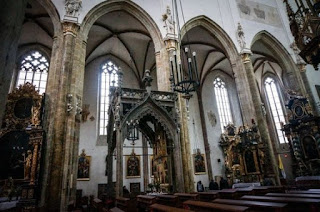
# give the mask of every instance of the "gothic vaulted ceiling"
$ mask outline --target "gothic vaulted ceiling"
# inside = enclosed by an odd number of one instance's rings
[[[141,81],[143,77],[143,74],[146,69],[153,70],[155,69],[155,57],[154,44],[147,30],[136,18],[124,11],[113,11],[115,12],[108,13],[99,18],[93,25],[89,33],[88,38],[86,56],[86,64],[88,64],[94,60],[101,57],[111,56],[116,58],[127,65],[134,73],[137,79]]]
[[[233,77],[231,65],[228,58],[225,52],[224,48],[214,35],[213,35],[204,28],[200,26],[193,28],[189,30],[183,38],[182,43],[183,47],[191,46],[191,51],[195,51],[197,55],[197,66],[201,82],[205,80],[206,75],[212,71],[219,70],[224,72]]]
[[[35,0],[28,0],[28,1],[25,13],[25,17],[22,28],[22,31],[19,42],[19,49],[31,45],[39,45],[50,50],[52,46],[53,41],[52,39],[54,34],[54,30],[52,22],[48,14],[44,8]]]

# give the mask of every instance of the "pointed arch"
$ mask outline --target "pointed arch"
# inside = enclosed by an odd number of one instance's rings
[[[250,46],[252,50],[252,48],[254,44],[260,41],[261,42],[269,48],[268,50],[272,52],[273,56],[273,58],[279,58],[277,61],[283,70],[284,70],[288,73],[293,72],[296,68],[295,62],[286,49],[273,35],[265,30],[258,32],[253,38]]]
[[[81,25],[80,34],[82,34],[84,40],[87,40],[88,35],[90,30],[93,25],[101,16],[111,12],[120,10],[125,11],[132,15],[141,22],[143,26],[147,29],[154,43],[155,47],[155,52],[160,51],[160,49],[164,47],[164,45],[160,31],[157,25],[148,13],[132,1],[122,0],[117,1],[105,1],[99,4],[89,11],[85,17]]]
[[[37,0],[38,3],[42,5],[47,12],[50,17],[51,20],[53,24],[54,30],[54,36],[56,36],[62,29],[61,23],[60,20],[60,16],[55,6],[51,0]]]
[[[148,95],[141,103],[136,105],[124,118],[121,124],[121,128],[124,129],[126,126],[126,122],[132,120],[139,120],[146,116],[146,115],[150,115],[156,119],[165,130],[166,134],[167,135],[169,139],[175,140],[176,132],[175,133],[176,126],[174,120],[173,120],[165,109],[161,107]]]
[[[238,52],[236,47],[234,43],[227,33],[215,22],[206,16],[203,15],[192,18],[181,28],[181,37],[182,37],[190,30],[195,27],[200,26],[201,26],[217,38],[217,40],[221,43],[224,48],[225,52],[227,56],[230,60],[231,64],[235,64],[238,56]]]

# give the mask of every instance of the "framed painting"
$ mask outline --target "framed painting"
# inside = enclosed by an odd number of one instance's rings
[[[195,174],[197,175],[201,175],[206,174],[206,168],[205,155],[200,153],[196,153],[198,154],[193,154],[194,170]]]
[[[150,177],[153,178],[154,176],[154,172],[156,172],[156,166],[154,162],[153,156],[150,156]]]
[[[84,149],[82,152],[79,157],[78,160],[78,167],[77,180],[89,180],[90,172],[90,168],[91,156],[87,156]]]
[[[129,155],[131,156],[126,156],[126,178],[139,178],[140,176],[141,167],[140,164],[140,156],[138,156],[133,153],[133,154]]]

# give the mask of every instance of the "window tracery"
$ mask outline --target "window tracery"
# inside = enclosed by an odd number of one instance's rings
[[[47,79],[49,68],[49,63],[46,57],[42,55],[39,51],[32,51],[24,57],[23,58],[20,63],[20,68],[18,76],[17,85],[17,87],[26,83],[27,82],[29,82],[37,87],[35,88],[38,89],[40,94],[44,93],[46,88]]]

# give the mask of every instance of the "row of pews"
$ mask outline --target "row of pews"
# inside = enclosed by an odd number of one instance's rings
[[[110,210],[116,212],[127,211],[175,212],[186,212],[195,211],[203,212],[216,211],[220,212],[229,211],[235,212],[250,211],[268,211],[280,212],[303,211],[320,212],[320,189],[312,189],[303,191],[299,190],[293,190],[285,191],[283,186],[272,186],[266,187],[260,186],[262,187],[243,188],[235,189],[213,190],[206,192],[182,193],[175,193],[171,195],[158,195],[154,196],[150,195],[138,195],[134,207],[130,199],[121,197],[116,199],[116,207]]]

